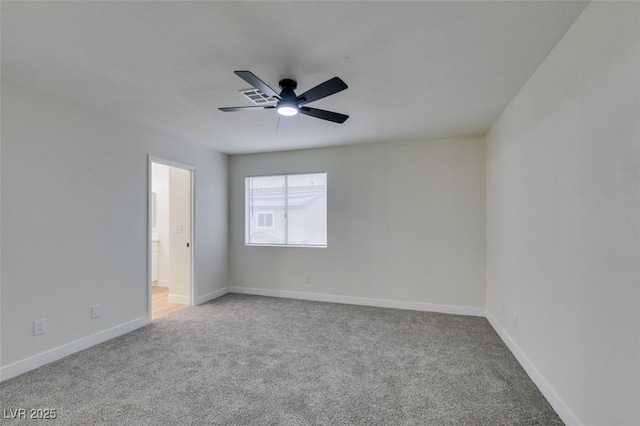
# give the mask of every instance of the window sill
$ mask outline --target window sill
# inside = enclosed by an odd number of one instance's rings
[[[249,243],[245,243],[245,246],[250,247],[266,247],[289,248],[326,248],[329,246],[325,245],[303,245],[287,244],[289,245],[281,244],[263,244]]]

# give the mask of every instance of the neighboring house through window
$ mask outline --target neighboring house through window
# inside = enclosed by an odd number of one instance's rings
[[[274,213],[272,212],[258,212],[257,215],[257,229],[274,229]]]

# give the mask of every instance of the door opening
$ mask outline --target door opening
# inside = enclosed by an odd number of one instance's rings
[[[193,255],[194,251],[193,239],[194,219],[194,167],[154,157],[149,157],[149,225],[148,300],[148,315],[153,320],[192,305],[194,292]]]

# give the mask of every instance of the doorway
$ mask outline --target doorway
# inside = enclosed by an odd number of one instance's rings
[[[193,305],[194,285],[193,262],[194,196],[194,179],[195,167],[155,157],[149,156],[149,230],[148,243],[149,251],[148,274],[149,280],[148,315],[153,320],[187,307]]]

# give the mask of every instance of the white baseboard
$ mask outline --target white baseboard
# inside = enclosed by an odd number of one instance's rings
[[[483,308],[449,305],[434,304],[370,298],[303,292],[257,288],[234,286],[229,287],[229,293],[234,293],[275,297],[337,303],[379,307],[400,309],[433,312],[473,316],[484,316],[485,312]]]
[[[526,372],[562,420],[568,426],[582,426],[583,424],[556,392],[530,360],[506,331],[496,320],[489,311],[485,311],[485,316],[491,325],[513,354]]]
[[[150,322],[149,317],[145,316],[111,328],[54,348],[44,352],[16,362],[0,368],[0,382],[11,378],[35,369],[46,364],[56,361],[74,353],[119,336],[123,335],[146,325]]]
[[[169,287],[170,283],[169,284],[169,280],[157,280],[157,285],[161,287]]]
[[[226,287],[219,289],[196,298],[195,304],[198,305],[202,304],[220,297],[225,295],[229,293],[229,287]]]
[[[168,294],[168,298],[167,299],[169,303],[182,304],[186,305],[190,303],[189,302],[187,296],[181,295],[172,294]]]

